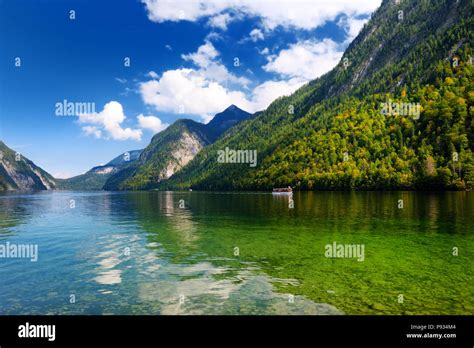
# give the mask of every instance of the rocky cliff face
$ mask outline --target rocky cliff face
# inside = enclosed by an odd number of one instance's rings
[[[19,190],[23,191],[32,190],[47,190],[54,189],[56,185],[55,179],[49,174],[37,166],[31,161],[25,157],[9,148],[2,142],[0,140],[0,191],[8,191]]]
[[[187,132],[184,132],[179,140],[177,141],[175,150],[171,154],[172,160],[169,161],[167,167],[160,174],[160,180],[167,179],[183,167],[194,158],[197,153],[205,146],[205,142],[204,142],[195,134]]]
[[[212,121],[206,125],[187,119],[180,119],[163,131],[155,135],[148,146],[143,151],[138,160],[131,166],[114,174],[109,178],[104,186],[105,190],[129,190],[150,189],[155,187],[161,182],[169,178],[185,166],[206,146],[212,143],[230,128],[251,116],[252,115],[232,105],[224,111],[216,115]]]
[[[155,135],[148,146],[143,151],[138,160],[129,167],[116,173],[109,178],[104,186],[105,190],[149,189],[163,180],[167,179],[189,162],[203,147],[212,142],[215,136],[203,124],[190,120],[179,120],[163,131]]]

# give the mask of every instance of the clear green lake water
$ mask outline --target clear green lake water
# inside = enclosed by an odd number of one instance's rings
[[[31,194],[0,194],[0,244],[37,244],[38,262],[17,258],[0,258],[0,314],[302,314],[474,314],[474,192],[423,193],[407,192],[306,192],[293,194],[294,208],[288,208],[288,196],[267,193],[147,192],[46,192]],[[329,258],[325,256],[325,245],[334,243],[364,245],[364,261],[353,258]],[[403,210],[397,207],[399,199],[403,199]],[[459,255],[452,255],[455,247]],[[73,199],[76,208],[70,208]]]

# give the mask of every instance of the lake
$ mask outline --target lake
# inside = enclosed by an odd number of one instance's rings
[[[0,194],[0,240],[4,253],[0,260],[0,314],[7,314],[266,314],[286,315],[381,314],[474,314],[474,194],[470,192],[295,192],[290,203],[289,196],[266,193],[157,192],[41,192],[30,194]],[[37,259],[7,255],[5,250],[23,246],[37,246]]]

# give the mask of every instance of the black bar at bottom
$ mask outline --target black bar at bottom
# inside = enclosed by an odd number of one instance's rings
[[[472,347],[474,342],[473,316],[0,316],[0,348],[6,348],[16,346],[49,346],[69,344],[132,345],[156,344],[161,345],[217,345],[224,346],[232,344],[241,345],[270,345],[281,344],[292,346],[305,344],[344,345],[370,344],[431,346],[435,345],[464,346]],[[35,327],[31,329],[32,325],[55,325],[55,334],[54,341],[47,337],[19,337],[20,328],[23,328],[23,336],[29,327],[33,335],[43,333],[47,336],[45,327]]]

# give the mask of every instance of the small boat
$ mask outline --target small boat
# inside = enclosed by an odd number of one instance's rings
[[[287,194],[292,193],[292,189],[289,185],[287,188],[273,188],[273,192],[271,193],[278,194]]]

